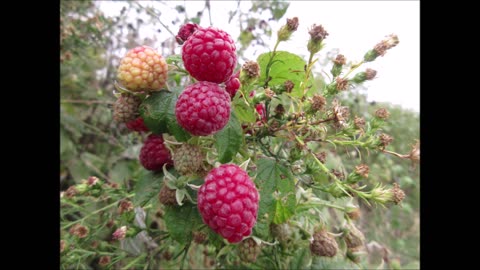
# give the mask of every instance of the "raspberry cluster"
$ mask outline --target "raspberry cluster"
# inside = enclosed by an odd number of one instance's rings
[[[220,29],[213,27],[204,28],[195,24],[189,23],[181,27],[177,36],[177,41],[183,45],[182,50],[182,58],[185,68],[191,76],[197,80],[198,82],[186,87],[178,99],[175,112],[177,120],[182,127],[194,136],[203,136],[212,135],[224,128],[229,120],[230,114],[230,101],[240,86],[240,82],[238,79],[238,74],[232,75],[237,62],[236,53],[236,47],[234,41],[228,33]],[[225,83],[226,90],[219,86],[220,83]]]

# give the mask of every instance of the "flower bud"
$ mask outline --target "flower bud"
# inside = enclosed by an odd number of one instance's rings
[[[123,226],[119,228],[112,234],[112,239],[115,240],[121,240],[125,238],[127,231],[127,226]]]
[[[368,178],[369,170],[369,166],[365,164],[362,164],[355,167],[355,173],[359,175],[364,178]]]
[[[354,121],[354,123],[355,127],[361,130],[363,130],[365,126],[366,123],[364,118],[362,117],[355,116]]]
[[[328,36],[328,32],[324,29],[322,25],[318,25],[318,27],[315,23],[309,31],[309,33],[311,37],[307,45],[308,51],[313,54],[314,54],[321,50],[323,46],[322,41]]]
[[[278,36],[278,40],[281,41],[286,41],[290,38],[291,34],[297,30],[299,24],[298,17],[293,17],[295,18],[289,19],[287,17],[287,23],[281,27],[277,34]]]
[[[89,231],[89,229],[88,228],[84,226],[79,224],[76,224],[70,228],[69,232],[70,234],[78,237],[79,238],[84,238],[88,235]]]
[[[355,75],[352,79],[352,81],[358,84],[363,82],[366,80],[371,80],[375,77],[377,72],[375,70],[368,68],[363,72],[360,72]]]
[[[346,63],[346,59],[345,59],[344,55],[340,54],[336,56],[335,60],[333,60],[334,64],[331,70],[333,77],[336,77],[340,75],[343,67]]]
[[[376,110],[375,115],[376,117],[384,120],[389,119],[387,118],[391,115],[390,114],[387,109],[383,108],[378,108],[380,109]]]
[[[338,245],[336,241],[333,236],[329,235],[327,231],[323,230],[316,232],[313,235],[313,240],[311,241],[310,248],[311,252],[315,255],[320,256],[331,257],[335,256],[338,250]]]

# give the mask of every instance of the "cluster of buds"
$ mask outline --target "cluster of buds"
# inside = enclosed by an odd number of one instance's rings
[[[367,52],[364,57],[364,61],[367,62],[373,61],[379,56],[384,56],[387,50],[388,50],[396,46],[399,42],[398,36],[393,34],[391,34],[384,40],[375,45],[373,49]]]

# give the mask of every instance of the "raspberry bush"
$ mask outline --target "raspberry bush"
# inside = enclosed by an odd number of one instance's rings
[[[382,211],[398,209],[413,196],[417,196],[408,175],[401,175],[403,166],[409,166],[412,172],[418,167],[420,158],[420,142],[414,138],[401,138],[412,143],[398,148],[390,121],[399,112],[382,107],[362,112],[358,111],[362,101],[353,91],[368,81],[374,82],[377,72],[369,67],[369,62],[380,61],[399,45],[399,38],[392,34],[366,50],[363,59],[351,59],[341,54],[335,55],[323,72],[316,71],[313,66],[323,55],[329,31],[319,24],[310,26],[305,32],[305,48],[308,58],[281,49],[282,42],[290,41],[296,31],[304,31],[299,18],[287,18],[284,25],[276,29],[276,43],[255,59],[241,60],[240,56],[245,44],[236,45],[230,34],[221,29],[221,25],[207,27],[191,21],[177,27],[172,39],[179,52],[169,54],[147,45],[132,46],[118,61],[114,79],[108,83],[112,88],[110,125],[115,128],[111,135],[105,134],[106,139],[118,145],[126,145],[108,162],[112,172],[104,173],[99,160],[85,159],[96,176],[83,176],[81,181],[63,189],[61,194],[62,214],[60,251],[62,268],[103,269],[149,269],[170,267],[185,268],[255,268],[270,269],[367,268],[386,264],[393,269],[401,264],[382,243],[374,241],[375,237],[365,224],[368,217],[382,224],[388,221]],[[388,168],[392,169],[395,179],[389,176]],[[144,10],[152,16],[151,9]]]

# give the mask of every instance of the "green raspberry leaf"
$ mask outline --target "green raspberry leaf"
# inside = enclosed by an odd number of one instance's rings
[[[146,204],[152,199],[158,195],[162,186],[163,177],[163,173],[155,173],[147,170],[143,170],[143,172],[138,181],[135,185],[135,196],[133,200],[134,205],[143,207]]]
[[[268,225],[271,221],[277,224],[283,223],[294,214],[296,202],[295,197],[295,186],[293,177],[288,169],[273,159],[267,158],[258,159],[257,166],[258,173],[255,181],[258,186],[260,195],[259,213],[258,214],[259,218],[263,218],[266,213],[268,218],[259,220],[259,222],[267,222]]]
[[[256,120],[255,110],[251,107],[248,106],[243,99],[238,97],[236,95],[232,103],[232,108],[234,108],[234,111],[240,122],[245,123],[254,123]]]
[[[232,111],[231,113],[229,121],[225,127],[220,131],[214,135],[215,140],[215,144],[218,154],[218,158],[219,162],[224,163],[231,161],[238,151],[242,143],[243,133],[240,122]]]
[[[168,133],[172,134],[178,141],[186,141],[191,137],[177,122],[175,114],[175,107],[178,96],[178,91],[174,92],[164,91],[159,91],[151,95],[143,101],[139,108],[140,113],[146,126],[155,134]]]
[[[268,76],[272,78],[269,82],[269,86],[279,86],[284,84],[288,79],[294,83],[294,87],[291,93],[292,97],[302,97],[303,94],[300,85],[304,81],[305,75],[305,67],[306,63],[300,56],[284,51],[277,51],[271,64]],[[271,56],[271,52],[262,54],[256,59],[260,67],[260,76],[259,81],[263,83],[266,79],[267,74],[266,70]],[[310,74],[310,76],[306,86],[307,88],[314,85],[313,74]],[[307,96],[313,95],[313,91],[308,91]]]
[[[190,203],[186,203],[180,207],[177,206],[173,207],[170,206],[166,207],[165,212],[164,218],[167,229],[169,231],[171,238],[177,241],[182,245],[186,244],[192,240],[192,232],[200,225],[204,223],[201,218],[196,205]]]

